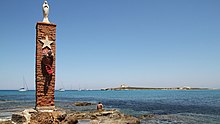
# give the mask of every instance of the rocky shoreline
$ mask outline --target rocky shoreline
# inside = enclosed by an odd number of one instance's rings
[[[29,109],[18,113],[14,113],[12,116],[12,119],[7,121],[2,121],[1,124],[14,124],[12,123],[21,124],[140,124],[140,119],[137,118],[129,115],[126,115],[122,113],[117,110],[104,110],[100,111],[84,112],[76,112],[67,114],[66,112],[62,111],[43,112],[37,111],[33,109]]]
[[[156,115],[152,114],[143,115],[139,117],[138,118],[133,116],[124,114],[121,112],[115,109],[109,110],[99,110],[81,111],[71,111],[65,110],[61,108],[56,108],[56,110],[41,110],[37,111],[34,109],[26,109],[23,111],[13,113],[11,119],[9,120],[3,119],[5,120],[0,120],[0,124],[140,124],[142,119],[145,119],[150,120],[158,117]],[[72,104],[77,107],[86,106],[91,106],[96,107],[93,105],[97,105],[95,103],[83,102],[76,102]]]

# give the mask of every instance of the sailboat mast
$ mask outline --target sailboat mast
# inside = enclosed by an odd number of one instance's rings
[[[28,87],[25,79],[23,75],[23,86],[25,89],[25,86],[27,91],[28,89]]]

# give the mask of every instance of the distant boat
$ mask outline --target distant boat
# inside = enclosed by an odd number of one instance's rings
[[[79,87],[78,91],[82,91]]]
[[[65,90],[63,83],[64,82],[61,82],[62,86],[58,91],[62,92],[66,91]]]
[[[28,90],[24,88],[20,88],[19,91],[22,92],[26,91]]]
[[[60,88],[59,90],[60,92],[64,92],[66,90],[64,88]]]
[[[17,91],[23,92],[28,91],[28,87],[24,77],[23,78],[23,87],[22,87]]]

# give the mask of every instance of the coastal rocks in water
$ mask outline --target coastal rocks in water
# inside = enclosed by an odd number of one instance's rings
[[[36,113],[36,110],[32,109],[25,109],[24,111],[17,113],[13,113],[12,116],[12,120],[11,118],[12,122],[13,122],[17,124],[28,124],[30,121],[31,115],[32,113]]]
[[[75,117],[69,116],[68,116],[60,123],[65,124],[77,124],[78,122],[78,121]]]
[[[75,113],[68,115],[79,120],[90,120],[90,124],[140,124],[140,120],[139,119],[129,115],[125,115],[116,110],[103,110],[105,111],[88,112],[81,112]]]
[[[33,109],[28,109],[21,112],[12,114],[12,117],[11,122],[17,124],[76,124],[77,122],[77,120],[76,119],[72,119],[68,118],[68,121],[65,121],[67,115],[66,113],[61,111],[45,112],[37,111]],[[3,123],[6,124],[8,123]]]
[[[116,110],[101,110],[103,111],[84,112],[78,112],[67,114],[65,112],[59,111],[48,112],[34,111],[33,112],[29,111],[24,111],[19,114],[13,114],[12,119],[13,122],[17,124],[76,124],[80,123],[93,124],[140,124],[140,120],[137,118],[129,115],[125,115]],[[26,115],[29,114],[28,116]]]
[[[154,114],[147,114],[145,115],[140,116],[141,119],[152,119],[158,116]]]
[[[96,105],[94,103],[84,102],[75,102],[74,105],[77,106],[85,106]]]
[[[30,123],[33,124],[69,124],[67,123],[60,123],[64,121],[67,115],[65,112],[58,111],[54,111],[52,112],[38,112],[31,115],[31,119]],[[76,123],[71,123],[74,124]]]
[[[27,120],[25,116],[21,113],[13,113],[12,116],[12,121],[18,124],[22,124],[26,122],[27,122]]]

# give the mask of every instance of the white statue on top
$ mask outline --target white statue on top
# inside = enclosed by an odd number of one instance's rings
[[[50,23],[48,18],[49,12],[49,5],[47,1],[45,0],[42,7],[43,7],[43,13],[44,19],[43,17],[43,22]]]

